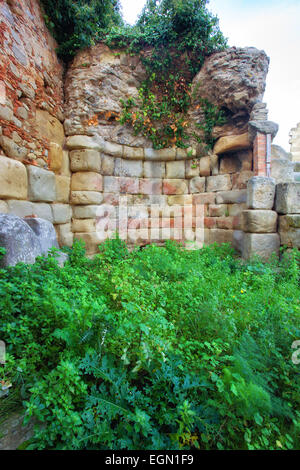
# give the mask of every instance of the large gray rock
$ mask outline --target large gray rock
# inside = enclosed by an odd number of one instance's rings
[[[276,211],[280,214],[300,214],[300,185],[299,181],[294,183],[282,183],[277,185],[276,190]]]
[[[29,226],[35,234],[38,239],[40,246],[41,254],[47,254],[50,249],[54,247],[59,248],[58,242],[57,241],[56,232],[53,225],[49,222],[45,220],[36,218],[29,218],[24,220]]]
[[[269,60],[265,52],[252,47],[248,48],[237,48],[233,47],[220,52],[213,54],[206,59],[203,67],[194,80],[193,85],[193,94],[195,102],[200,98],[205,98],[218,107],[226,107],[235,113],[242,110],[246,110],[250,112],[255,104],[262,100],[265,89],[266,80],[269,64]]]
[[[274,179],[266,177],[260,176],[254,176],[248,181],[247,190],[247,205],[249,209],[260,209],[271,210],[274,204],[276,184]]]
[[[265,135],[269,134],[272,136],[272,140],[277,134],[279,129],[279,125],[277,123],[270,121],[250,121],[249,124],[249,135],[252,142],[255,138],[258,132]]]
[[[37,237],[28,224],[22,219],[17,216],[4,214],[0,214],[0,246],[6,248],[6,254],[0,261],[1,266],[15,265],[19,262],[22,262],[30,264],[34,263],[37,256],[41,255],[41,246]]]
[[[45,220],[34,218],[22,219],[17,216],[9,214],[0,214],[0,246],[5,248],[6,254],[0,261],[0,266],[13,266],[20,262],[28,264],[33,264],[38,256],[46,254],[52,247],[59,248],[54,227],[51,223]],[[66,259],[65,254],[59,254],[59,264],[62,265]]]
[[[257,255],[266,260],[267,260],[275,253],[278,257],[280,246],[280,238],[278,234],[274,233],[263,234],[257,233],[244,233],[243,250],[243,259],[249,259],[254,256]]]

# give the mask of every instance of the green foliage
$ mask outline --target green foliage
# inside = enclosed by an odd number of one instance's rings
[[[125,48],[128,53],[140,54],[141,60],[146,69],[147,76],[139,91],[139,104],[131,98],[122,102],[123,110],[120,118],[121,124],[129,123],[136,133],[149,138],[157,149],[171,146],[188,147],[188,136],[186,130],[188,124],[187,112],[191,103],[191,84],[194,77],[199,71],[206,57],[212,53],[225,48],[227,43],[218,27],[218,19],[209,12],[206,7],[207,1],[199,0],[164,0],[158,1],[148,0],[136,26],[132,28],[124,27],[111,29],[106,36],[106,42],[110,47]],[[219,111],[204,101],[203,106],[205,120],[202,125],[208,147],[212,146],[211,132],[214,126],[224,124],[224,118],[219,117]]]
[[[75,55],[77,51],[86,47],[90,47],[103,38],[105,30],[115,24],[121,24],[120,6],[119,0],[41,0],[42,5],[45,13],[44,17],[48,27],[59,44],[57,52],[62,59],[68,61]]]
[[[292,343],[300,337],[299,253],[284,254],[281,260],[264,263],[257,259],[246,263],[236,259],[233,250],[227,245],[207,247],[197,251],[188,251],[169,241],[165,247],[150,246],[130,253],[122,240],[116,239],[103,243],[99,254],[93,260],[85,258],[83,246],[77,242],[69,252],[69,261],[60,269],[54,257],[40,258],[35,265],[20,265],[0,270],[0,337],[7,345],[7,362],[0,370],[3,379],[13,383],[12,391],[26,409],[26,420],[35,417],[38,423],[34,437],[28,449],[192,449],[299,449],[299,367],[291,362]],[[6,399],[0,400],[1,410]]]

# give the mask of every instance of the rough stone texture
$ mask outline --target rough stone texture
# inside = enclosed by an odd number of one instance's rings
[[[84,171],[100,172],[101,168],[101,159],[99,151],[85,149],[87,150],[76,150],[70,152],[70,159],[71,169],[73,172]]]
[[[217,53],[207,58],[201,70],[194,81],[194,91],[196,91],[195,101],[200,98],[206,98],[215,105],[222,107],[224,106],[234,113],[244,110],[250,113],[255,103],[262,100],[265,89],[265,82],[268,70],[269,60],[264,51],[261,51],[254,48],[237,48],[233,47],[221,52]]]
[[[251,233],[277,233],[277,220],[278,216],[275,211],[267,210],[247,210],[242,212],[242,223],[243,231]]]
[[[233,235],[233,239],[232,244],[234,249],[241,255],[243,251],[244,236],[244,232],[241,230],[234,230]]]
[[[195,193],[201,193],[205,192],[206,180],[206,178],[204,177],[195,177],[190,180],[190,193],[194,194]]]
[[[176,195],[187,194],[188,192],[188,187],[187,183],[183,180],[179,179],[166,179],[164,180],[163,181],[163,193],[169,195]]]
[[[249,180],[247,188],[247,205],[249,209],[262,209],[271,210],[274,205],[275,191],[276,185],[274,179],[261,176],[255,176]]]
[[[219,204],[237,204],[246,203],[247,197],[247,191],[243,190],[235,190],[233,191],[226,191],[218,192],[216,196],[216,203]]]
[[[25,221],[29,226],[35,234],[39,242],[40,246],[40,254],[47,254],[50,249],[54,247],[57,248],[59,247],[57,240],[55,229],[51,223],[45,220],[37,218],[26,218]]]
[[[276,205],[275,203],[276,211],[280,214],[300,214],[300,183],[296,182],[294,183],[281,183],[277,185],[276,190]]]
[[[54,204],[52,205],[53,223],[56,224],[64,224],[70,222],[72,214],[72,212],[71,207],[67,204]]]
[[[278,257],[279,253],[280,243],[280,239],[279,235],[275,233],[270,234],[244,233],[243,250],[243,259],[249,259],[255,255],[257,255],[267,260],[275,253]]]
[[[103,196],[101,193],[93,191],[72,191],[71,194],[71,198],[70,200],[71,204],[78,205],[90,205],[101,204],[103,201]]]
[[[210,176],[211,172],[211,162],[210,157],[202,157],[199,162],[200,172],[200,176]]]
[[[68,203],[70,198],[70,194],[71,178],[68,176],[59,175],[55,175],[56,199],[57,202],[64,203]]]
[[[26,0],[15,2],[6,0],[1,2],[0,9],[0,23],[1,27],[0,44],[0,87],[3,83],[5,101],[1,102],[0,121],[3,131],[0,144],[7,156],[18,159],[26,163],[35,160],[38,165],[44,166],[51,162],[53,154],[48,155],[48,151],[54,143],[61,147],[64,140],[64,134],[63,127],[60,121],[63,120],[63,68],[57,58],[55,51],[56,45],[45,24],[42,11],[38,1]],[[57,160],[54,166],[58,165]]]
[[[232,189],[232,183],[230,175],[221,175],[217,176],[212,176],[207,178],[207,192],[228,191]]]
[[[145,161],[144,164],[144,174],[145,178],[164,178],[166,174],[165,162],[157,162]]]
[[[271,162],[271,177],[275,179],[277,184],[280,183],[284,183],[293,182],[294,180],[294,167],[292,162],[288,160],[277,159],[273,159]]]
[[[2,266],[15,265],[19,262],[30,264],[34,263],[37,256],[47,253],[50,248],[58,246],[54,228],[50,222],[40,219],[33,218],[23,219],[17,216],[13,215],[0,214],[0,245],[6,249],[6,253],[0,262]]]
[[[142,177],[144,172],[143,165],[143,161],[133,160],[132,161],[118,158],[115,161],[115,170],[114,174],[117,176],[134,177]]]
[[[27,199],[27,175],[25,166],[20,162],[10,159],[4,156],[0,155],[0,198],[7,199],[7,198],[16,199]]]
[[[28,174],[28,196],[31,201],[39,201],[52,202],[56,200],[56,182],[54,173],[35,166],[27,166]]]
[[[220,174],[230,174],[239,172],[241,169],[241,162],[235,155],[231,154],[230,155],[226,155],[221,158],[220,159]]]
[[[72,191],[103,191],[103,185],[102,176],[97,173],[93,172],[77,172],[72,175],[71,186]]]
[[[0,213],[8,213],[8,206],[6,202],[2,201],[0,201]]]
[[[248,133],[246,133],[239,135],[235,135],[223,137],[220,138],[215,145],[213,150],[214,154],[218,155],[230,152],[234,152],[240,150],[248,149],[251,148],[251,142],[250,144]]]
[[[0,451],[9,450],[16,450],[25,442],[32,438],[34,434],[34,422],[31,420],[28,425],[23,426],[24,416],[24,412],[14,412],[7,418],[1,424]]]
[[[166,178],[171,179],[185,178],[185,162],[183,161],[177,161],[173,162],[167,162],[166,165]]]
[[[300,214],[295,214],[291,215],[279,216],[279,233],[282,245],[285,245],[292,248],[293,247],[300,249]]]
[[[71,223],[66,223],[68,224],[63,224],[55,225],[55,229],[56,231],[59,244],[61,247],[65,246],[69,247],[73,246],[74,236],[71,230]]]
[[[249,121],[249,135],[252,142],[255,138],[257,133],[258,132],[262,134],[269,134],[273,137],[271,138],[274,139],[278,132],[279,128],[278,124],[271,121]]]
[[[50,142],[50,146],[48,154],[49,166],[50,169],[57,172],[61,169],[62,165],[63,157],[63,152],[62,147],[58,144],[54,142]]]

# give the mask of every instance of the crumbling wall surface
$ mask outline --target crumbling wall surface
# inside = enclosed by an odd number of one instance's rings
[[[59,231],[61,224],[69,223],[71,218],[69,202],[70,175],[68,154],[64,150],[65,138],[63,124],[64,117],[63,112],[64,95],[63,90],[63,65],[58,61],[55,50],[56,44],[46,27],[40,5],[37,0],[5,0],[0,2],[0,211],[24,217],[34,215],[53,222]]]
[[[290,135],[291,152],[292,156],[292,160],[295,162],[300,162],[300,123],[298,123],[296,127],[291,130]]]
[[[250,115],[254,108],[265,117],[264,106],[261,102],[264,90],[269,60],[265,53],[253,48],[232,48],[208,58],[202,70],[194,79],[192,94],[193,98],[188,117],[190,132],[190,147],[186,149],[172,148],[154,151],[150,141],[143,137],[134,135],[130,126],[120,124],[118,118],[122,110],[121,101],[133,96],[138,103],[139,97],[138,90],[145,77],[145,71],[138,57],[111,50],[101,43],[78,54],[68,69],[65,86],[65,127],[72,171],[71,200],[73,207],[73,230],[76,238],[84,238],[89,252],[94,253],[102,239],[99,228],[103,226],[106,213],[106,230],[111,233],[120,226],[120,197],[125,198],[128,206],[128,242],[141,244],[173,238],[183,241],[196,241],[197,233],[201,232],[204,243],[233,241],[234,230],[241,230],[241,211],[245,209],[247,181],[253,176],[253,146],[248,133]],[[201,103],[204,98],[226,112],[226,125],[213,128],[213,135],[217,140],[214,150],[205,152],[192,134],[203,117]],[[197,210],[202,205],[202,226]],[[185,216],[191,219],[184,223]]]

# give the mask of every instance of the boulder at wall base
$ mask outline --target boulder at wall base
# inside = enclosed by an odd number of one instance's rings
[[[14,215],[4,214],[0,214],[0,247],[5,248],[6,254],[0,260],[0,266],[13,266],[20,262],[28,264],[33,264],[37,257],[48,253],[49,249],[54,247],[58,248],[55,230],[51,223],[42,219],[23,219]],[[59,255],[59,264],[62,265],[65,260],[64,254]]]

